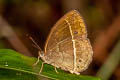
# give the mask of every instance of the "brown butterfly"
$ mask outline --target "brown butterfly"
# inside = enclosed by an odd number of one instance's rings
[[[45,63],[50,64],[58,68],[61,68],[63,70],[71,72],[69,73],[74,73],[78,75],[83,71],[87,69],[92,60],[93,52],[89,39],[87,37],[87,33],[85,25],[83,20],[78,11],[74,10],[72,10],[62,17],[54,26],[51,30],[46,42],[45,47],[43,52],[40,48],[39,55],[39,57],[38,58],[41,58],[44,62]],[[37,63],[40,60],[38,59]]]

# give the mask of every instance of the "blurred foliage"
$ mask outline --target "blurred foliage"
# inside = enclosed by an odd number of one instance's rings
[[[108,80],[109,78],[112,74],[114,70],[120,62],[120,40],[114,48],[112,52],[109,56],[107,60],[101,68],[99,72],[98,71],[97,76],[101,77],[102,80]],[[106,70],[108,71],[105,71]],[[105,76],[104,77],[104,75],[105,75]]]

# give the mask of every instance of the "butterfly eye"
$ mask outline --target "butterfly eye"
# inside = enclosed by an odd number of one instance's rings
[[[76,31],[74,31],[74,34],[78,34],[78,32]]]

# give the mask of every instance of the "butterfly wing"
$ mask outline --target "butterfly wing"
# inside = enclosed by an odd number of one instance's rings
[[[91,46],[87,37],[87,33],[83,20],[80,15],[76,10],[73,10],[69,12],[58,21],[51,30],[51,31],[46,42],[45,47],[45,59],[46,63],[51,64],[55,66],[65,70],[68,71],[75,73],[76,72],[80,72],[86,69],[88,65],[91,61],[92,55],[92,50]]]

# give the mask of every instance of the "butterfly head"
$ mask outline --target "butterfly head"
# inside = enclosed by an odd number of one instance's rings
[[[38,52],[41,59],[45,61],[45,58],[44,51],[39,50],[41,51]]]

